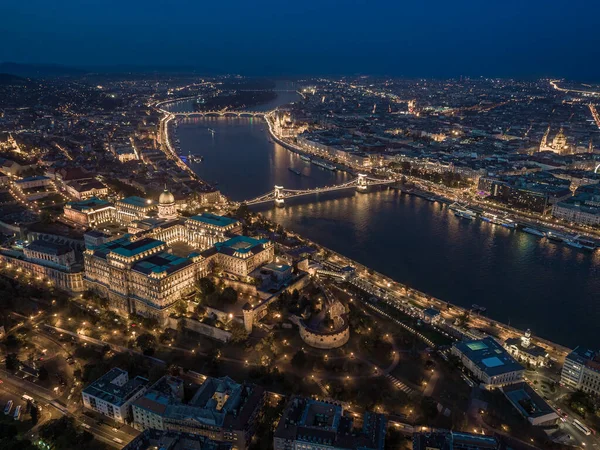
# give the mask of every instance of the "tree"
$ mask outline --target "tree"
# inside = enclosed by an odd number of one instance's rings
[[[11,353],[6,356],[5,364],[7,370],[12,371],[17,370],[19,367],[20,362],[19,361],[16,354],[12,353]]]
[[[233,321],[231,327],[231,342],[235,343],[239,343],[247,340],[249,335],[246,330],[244,325],[236,321]]]
[[[45,366],[43,366],[39,368],[38,373],[38,377],[40,381],[44,381],[48,379],[49,375],[48,371]]]
[[[6,349],[16,350],[21,344],[21,339],[17,336],[14,334],[9,334],[4,341],[4,345],[8,348]]]
[[[28,404],[30,412],[31,420],[33,425],[37,424],[37,423],[39,419],[39,411],[36,405],[34,404],[30,401],[28,401]]]
[[[223,291],[220,296],[221,301],[224,303],[229,304],[235,304],[237,301],[238,295],[236,291],[231,287],[226,287]]]
[[[156,338],[154,335],[147,333],[143,333],[138,336],[136,340],[136,345],[142,350],[145,355],[151,355],[154,353],[157,342],[156,343]]]
[[[175,305],[175,309],[178,314],[181,315],[186,315],[186,314],[188,310],[188,304],[186,300],[180,299]]]
[[[235,212],[234,215],[238,220],[243,220],[247,218],[249,214],[249,210],[248,206],[244,203],[242,203]]]
[[[291,362],[292,366],[293,367],[298,370],[301,370],[305,368],[307,363],[307,358],[305,352],[302,350],[298,350],[292,358]]]
[[[198,292],[196,296],[196,300],[200,303],[206,303],[207,298],[211,295],[216,292],[216,286],[210,278],[203,277],[197,281],[196,286]]]

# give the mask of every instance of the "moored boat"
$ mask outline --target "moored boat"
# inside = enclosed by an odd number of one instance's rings
[[[566,236],[562,235],[562,234],[551,231],[549,231],[546,235],[547,238],[552,241],[559,242],[563,242],[566,238]]]
[[[526,233],[541,237],[545,237],[547,235],[544,232],[535,228],[530,227],[526,227],[522,229]]]

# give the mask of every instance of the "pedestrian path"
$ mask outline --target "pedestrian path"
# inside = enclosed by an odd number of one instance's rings
[[[394,386],[395,386],[399,389],[404,392],[408,395],[413,394],[414,390],[393,376],[389,374],[385,374],[386,378],[390,380]]]

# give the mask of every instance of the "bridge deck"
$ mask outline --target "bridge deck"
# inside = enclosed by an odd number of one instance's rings
[[[291,190],[283,189],[279,190],[280,194],[278,197],[275,190],[256,198],[244,202],[248,205],[256,205],[275,201],[277,199],[286,199],[299,197],[314,194],[343,190],[351,188],[355,188],[359,185],[356,179],[352,181],[341,185],[322,188],[318,188],[306,190]],[[398,180],[380,180],[374,181],[368,180],[364,186],[370,186],[392,184]]]

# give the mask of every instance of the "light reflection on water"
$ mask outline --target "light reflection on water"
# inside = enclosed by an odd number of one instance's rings
[[[486,307],[490,316],[518,327],[531,329],[535,333],[572,347],[580,344],[598,347],[597,326],[600,321],[600,251],[592,255],[521,232],[480,221],[469,221],[455,217],[446,207],[388,189],[363,195],[353,192],[321,194],[317,203],[314,196],[288,201],[285,209],[263,208],[263,214],[277,222],[395,279],[442,299],[464,306],[475,303]],[[196,118],[183,121],[177,131],[183,151],[204,156],[204,161],[192,167],[204,179],[219,183],[217,187],[234,200],[254,198],[271,190],[275,184],[295,189],[344,183],[352,178],[341,172],[333,173],[301,160],[298,156],[271,142],[261,119],[239,118]],[[300,170],[304,176],[295,175],[287,167]],[[214,136],[207,129],[215,129]]]

